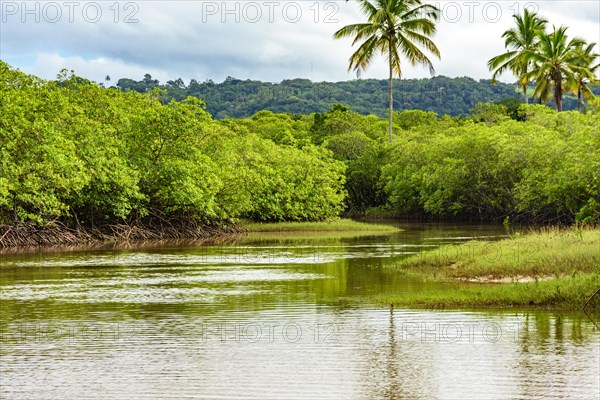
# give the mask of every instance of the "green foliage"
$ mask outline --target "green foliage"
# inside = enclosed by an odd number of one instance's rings
[[[563,94],[569,91],[577,96],[577,110],[582,111],[583,98],[590,99],[595,97],[590,85],[598,82],[596,71],[600,65],[595,63],[600,54],[593,53],[596,43],[588,43],[578,37],[568,40],[566,33],[568,28],[564,26],[557,27],[553,25],[553,32],[546,33],[546,26],[547,20],[525,9],[523,15],[514,15],[517,26],[504,32],[502,36],[505,40],[505,46],[508,51],[489,60],[488,67],[493,73],[492,80],[509,69],[517,78],[524,95],[525,103],[529,100],[528,88],[531,81],[535,81],[535,88],[532,97],[537,98],[546,105],[552,99],[557,111],[565,109],[563,105]]]
[[[524,172],[522,180],[516,187],[518,191],[519,209],[526,210],[543,219],[551,217],[573,220],[577,217],[588,220],[595,215],[595,222],[598,216],[594,206],[600,199],[600,138],[598,134],[598,126],[600,126],[600,114],[579,115],[575,112],[565,112],[556,116],[554,130],[531,139],[526,153],[529,159],[529,166]]]
[[[205,135],[204,131],[212,122],[210,115],[204,111],[202,105],[197,99],[189,98],[181,102],[172,102],[163,106],[153,94],[148,94],[142,101],[144,106],[132,119],[132,129],[128,136],[130,161],[140,175],[139,186],[147,198],[146,208],[161,210],[168,213],[181,213],[193,218],[210,218],[216,216],[215,197],[220,185],[217,167],[207,155],[203,153],[200,146]]]
[[[0,166],[0,205],[2,212],[0,219],[13,222],[28,221],[39,222],[56,218],[68,213],[67,199],[79,191],[89,178],[84,170],[82,161],[77,157],[76,145],[61,128],[68,114],[64,107],[65,99],[59,95],[56,84],[43,85],[39,80],[27,76],[18,71],[11,70],[5,63],[0,62],[2,112],[0,116],[0,152],[2,159]]]
[[[523,103],[522,101],[514,97],[509,97],[511,98],[506,98],[499,101],[495,102],[495,104],[504,106],[506,108],[506,112],[510,118],[520,121],[524,120],[524,118],[519,111],[521,106]]]
[[[314,82],[299,79],[283,81],[277,84],[248,80],[239,80],[231,78],[220,83],[191,81],[187,87],[176,89],[169,85],[158,85],[167,92],[161,96],[161,102],[166,103],[173,99],[182,100],[189,96],[196,97],[206,102],[208,112],[217,119],[236,118],[248,118],[263,110],[269,110],[275,113],[308,114],[325,112],[337,104],[346,104],[349,109],[364,115],[373,114],[383,118],[387,115],[388,85],[387,80],[365,79],[337,82]],[[393,80],[393,91],[398,94],[394,100],[394,109],[399,110],[413,110],[418,109],[435,112],[439,115],[464,116],[479,103],[499,101],[515,95],[516,85],[501,83],[492,84],[492,80],[481,80],[477,81],[467,77],[453,78],[437,76],[430,79],[413,79]],[[142,93],[153,89],[156,85],[145,85],[143,81],[136,81],[129,79],[121,79],[118,86],[123,91],[135,91]],[[577,109],[577,98],[565,98],[564,109]],[[591,90],[598,93],[599,88],[590,86]]]
[[[417,127],[408,130],[398,137],[388,156],[389,163],[383,166],[381,179],[388,197],[388,206],[398,214],[423,214],[484,219],[503,219],[508,215],[545,222],[554,220],[571,222],[577,220],[598,221],[597,204],[600,200],[600,139],[597,133],[600,122],[598,113],[579,114],[575,112],[557,113],[543,106],[521,106],[520,111],[527,120],[522,122],[513,121],[499,112],[486,108],[480,113],[487,117],[491,113],[494,118],[483,119],[487,124],[463,124],[449,129],[440,122],[427,126],[428,135]]]
[[[507,107],[501,104],[496,104],[486,103],[484,104],[478,104],[475,108],[470,111],[472,118],[474,122],[482,122],[489,126],[498,124],[504,121],[508,120],[509,116]]]
[[[429,112],[418,110],[407,110],[400,112],[395,112],[393,120],[394,124],[405,130],[411,129],[411,128],[419,126],[430,125],[437,123],[437,113],[430,111]]]
[[[293,119],[289,114],[276,114],[268,110],[264,110],[258,112],[249,119],[237,120],[235,130],[240,132],[243,128],[244,132],[256,134],[262,138],[271,140],[277,144],[284,145],[300,146],[309,143],[307,122],[303,120]]]
[[[330,151],[311,145],[308,136],[308,118],[301,119],[264,112],[247,121],[231,121],[222,124],[213,120],[200,100],[192,98],[162,104],[158,99],[164,94],[149,75],[144,80],[155,89],[144,94],[124,93],[114,89],[104,89],[65,70],[60,74],[58,82],[45,82],[12,69],[2,61],[0,68],[2,113],[0,119],[0,222],[31,222],[43,224],[58,220],[64,223],[90,225],[150,217],[182,217],[210,223],[225,219],[251,217],[260,220],[321,220],[337,216],[344,205],[344,163],[333,159]]]
[[[345,188],[348,194],[346,202],[346,211],[355,214],[362,214],[369,208],[385,204],[385,196],[379,185],[381,167],[386,163],[386,148],[359,131],[341,134],[331,137],[326,141],[325,146],[333,152],[335,158],[346,163],[346,183]]]
[[[0,223],[34,222],[42,225],[56,220],[69,224],[93,225],[162,217],[188,218],[207,223],[238,218],[266,221],[324,220],[347,214],[382,214],[412,217],[443,217],[479,219],[551,221],[595,223],[600,219],[600,122],[595,99],[586,113],[558,112],[542,105],[512,105],[517,118],[512,118],[504,104],[483,104],[474,108],[472,118],[438,117],[434,112],[415,110],[394,113],[394,144],[387,143],[386,121],[374,115],[362,115],[338,104],[326,112],[307,115],[276,114],[270,111],[257,112],[252,118],[213,120],[202,101],[192,97],[163,104],[164,92],[149,78],[152,90],[144,94],[107,89],[63,71],[58,82],[46,82],[20,72],[0,62],[0,105]]]
[[[306,146],[301,150],[290,147],[277,148],[272,142],[255,140],[250,143],[253,156],[252,172],[254,177],[253,184],[250,188],[252,208],[247,217],[257,221],[289,221],[322,220],[338,216],[341,211],[345,193],[343,189],[345,168],[342,162],[331,160],[329,152],[322,148],[311,146]]]
[[[310,128],[310,133],[313,143],[320,144],[330,137],[345,134],[360,132],[364,135],[372,139],[381,139],[385,136],[386,128],[386,124],[379,118],[373,115],[364,116],[352,111],[341,105],[334,105],[330,110],[322,114],[316,113],[313,116],[313,122]]]
[[[106,91],[88,82],[81,84],[77,83],[77,77],[72,76],[62,82],[62,87],[68,87],[68,90],[61,90],[59,95],[65,98],[67,102],[64,106],[69,115],[64,120],[60,129],[68,133],[70,138],[76,145],[77,157],[83,162],[85,171],[88,178],[84,186],[74,195],[70,204],[71,213],[77,218],[79,223],[87,224],[114,219],[124,220],[132,211],[140,206],[140,202],[144,197],[138,186],[139,174],[127,160],[127,148],[126,135],[131,125],[131,117],[127,110],[131,103],[123,103],[123,97],[115,90]]]

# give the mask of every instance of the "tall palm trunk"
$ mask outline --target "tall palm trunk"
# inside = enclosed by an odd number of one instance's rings
[[[393,81],[393,75],[392,52],[392,43],[390,40],[389,46],[390,46],[388,55],[389,61],[389,120],[388,122],[389,138],[390,144],[393,140],[393,91],[392,87]]]
[[[579,83],[578,90],[578,112],[582,113],[581,112],[582,98],[581,88],[581,86]]]
[[[334,39],[349,37],[354,37],[353,44],[361,42],[360,46],[350,57],[349,70],[353,69],[359,72],[363,71],[371,62],[374,56],[380,54],[388,57],[389,71],[389,111],[388,120],[389,141],[393,142],[393,77],[395,72],[401,81],[402,76],[401,65],[401,56],[405,57],[410,65],[422,65],[428,67],[432,75],[435,73],[432,62],[422,51],[426,50],[440,59],[439,50],[430,38],[436,31],[435,23],[440,9],[430,4],[425,4],[420,0],[357,0],[369,19],[364,23],[347,25],[334,33]]]
[[[555,99],[557,112],[561,112],[562,110],[562,80],[560,76],[557,76],[557,77],[555,81]]]
[[[522,87],[524,96],[524,100],[525,104],[528,104],[528,97],[527,93],[528,85],[528,80],[522,82],[523,86]],[[522,74],[519,78],[521,80],[525,80],[522,78],[526,73],[527,75],[528,69],[526,65],[525,67]]]

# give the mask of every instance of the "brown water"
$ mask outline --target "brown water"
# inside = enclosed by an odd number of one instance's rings
[[[0,258],[0,309],[1,313],[0,362],[0,398],[5,399],[347,399],[531,399],[600,398],[600,342],[594,326],[583,314],[530,311],[430,311],[390,310],[346,305],[345,299],[366,294],[430,290],[452,290],[453,285],[427,282],[403,276],[386,267],[411,254],[447,243],[457,243],[473,237],[499,238],[504,232],[497,227],[406,225],[403,233],[361,237],[285,236],[277,235],[244,237],[235,243],[207,246],[166,245],[136,249],[15,255]]]

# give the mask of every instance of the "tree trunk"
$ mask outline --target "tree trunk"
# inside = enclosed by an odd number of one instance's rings
[[[582,103],[581,98],[581,86],[579,86],[578,89],[578,110],[581,114],[581,107]]]
[[[19,217],[17,211],[17,204],[16,195],[13,195],[13,215],[14,223],[16,226],[19,222]]]
[[[555,97],[557,113],[562,111],[562,80],[558,79],[555,84]]]
[[[389,138],[390,144],[393,140],[393,93],[392,88],[393,78],[392,55],[392,49],[391,47],[392,45],[390,41],[390,47],[388,56],[389,58],[389,119],[388,124],[389,134]]]
[[[528,73],[528,64],[526,64],[522,73],[519,77],[519,80],[522,81],[523,87],[524,100],[525,104],[528,104],[528,96],[527,91],[529,83],[529,81],[524,79],[523,77]]]

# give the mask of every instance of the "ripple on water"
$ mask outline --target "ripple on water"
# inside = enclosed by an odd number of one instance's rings
[[[557,338],[555,331],[548,336],[532,315],[520,313],[504,313],[398,311],[393,315],[379,309],[345,309],[307,304],[286,305],[273,303],[267,310],[248,312],[227,312],[211,315],[182,315],[178,313],[148,314],[146,319],[122,321],[122,326],[140,326],[136,333],[123,340],[98,337],[87,341],[77,337],[46,343],[16,343],[2,353],[3,391],[11,398],[155,398],[239,398],[262,399],[291,398],[297,399],[334,398],[380,399],[385,398],[497,399],[512,398],[545,398],[550,399],[589,398],[599,391],[597,338],[588,326],[582,326],[586,342],[578,344]],[[473,327],[472,334],[444,336],[435,326]],[[482,335],[484,327],[494,325],[508,333],[493,341]],[[561,321],[566,332],[581,328],[572,320]],[[552,314],[539,316],[541,321],[549,318],[552,326],[558,326]],[[523,330],[515,337],[509,327],[520,324]],[[555,355],[548,345],[561,347],[564,351]]]
[[[435,233],[408,244],[400,236],[314,245],[277,243],[166,250],[41,256],[9,260],[0,267],[2,314],[0,344],[0,390],[4,399],[89,399],[108,398],[147,399],[218,398],[273,399],[506,399],[588,399],[600,392],[600,345],[592,324],[578,316],[544,312],[395,311],[347,306],[327,306],[342,298],[368,293],[440,290],[444,288],[392,274],[383,261],[448,242],[470,239],[469,233],[446,237],[437,229]]]

